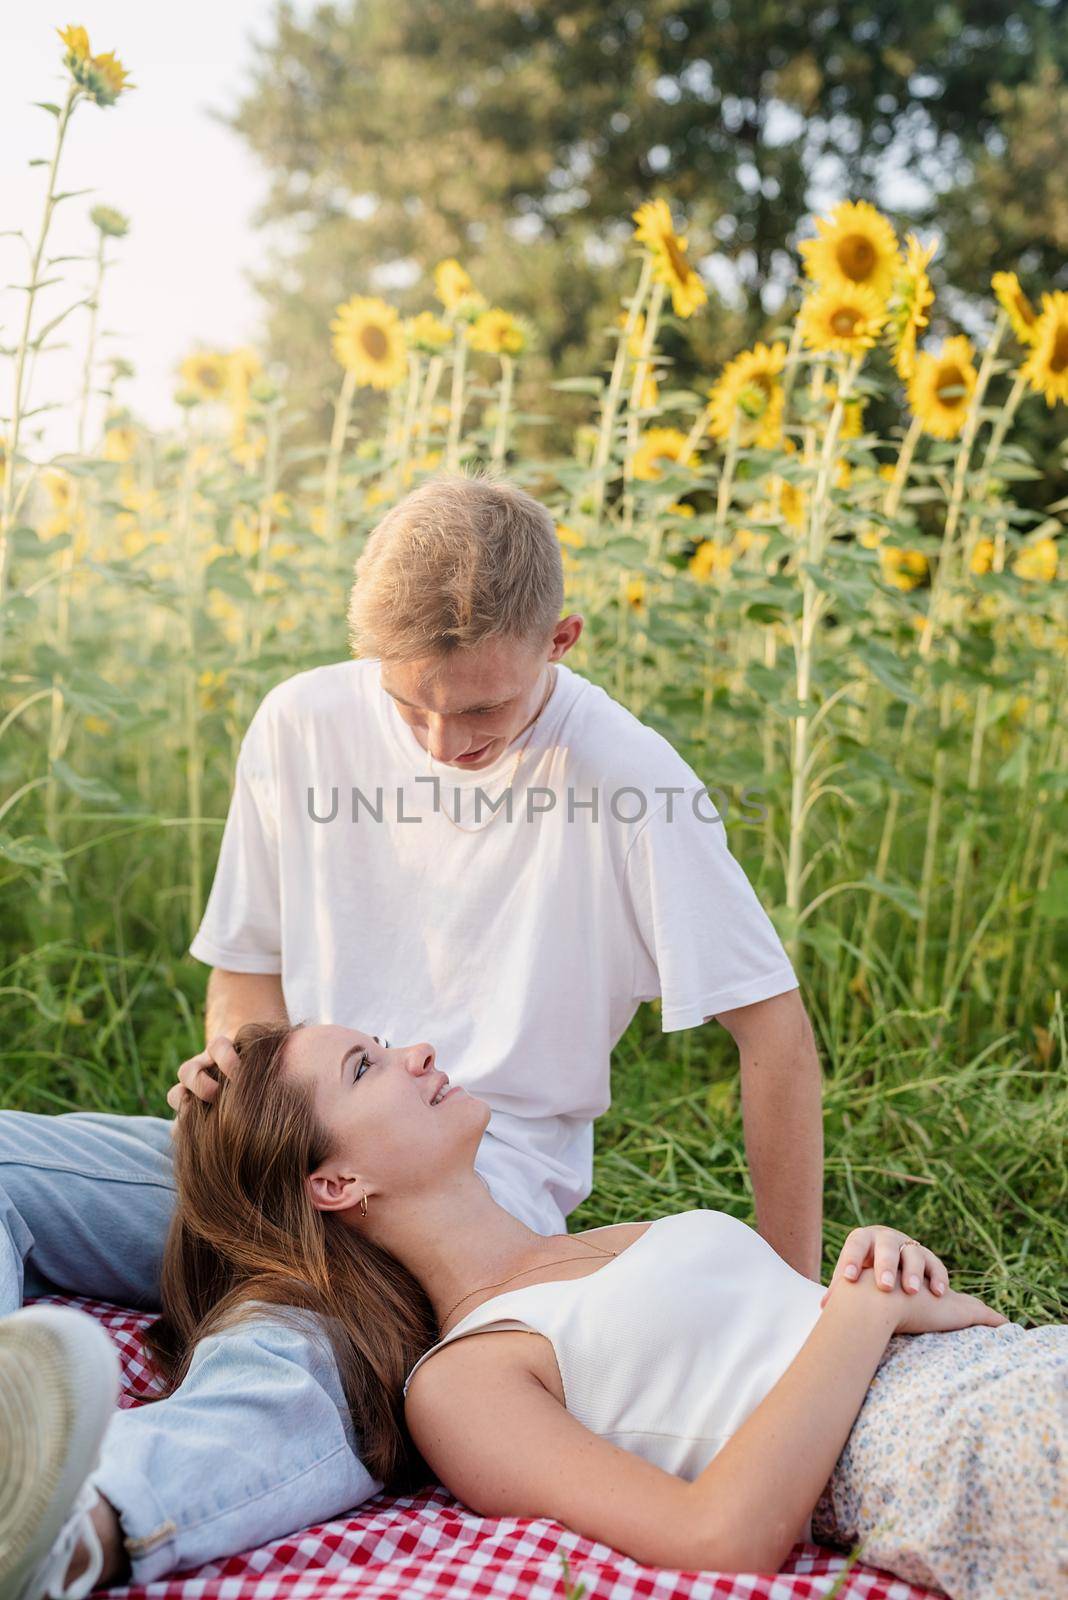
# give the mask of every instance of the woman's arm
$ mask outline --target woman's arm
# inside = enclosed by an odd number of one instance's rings
[[[900,1291],[879,1291],[868,1270],[866,1281],[832,1297],[796,1358],[751,1416],[695,1480],[690,1483],[595,1435],[567,1412],[530,1371],[516,1369],[506,1335],[484,1334],[454,1342],[422,1367],[409,1388],[405,1418],[416,1444],[431,1469],[459,1499],[481,1514],[553,1518],[583,1535],[605,1543],[644,1564],[686,1570],[777,1571],[794,1544],[834,1468],[907,1297]]]

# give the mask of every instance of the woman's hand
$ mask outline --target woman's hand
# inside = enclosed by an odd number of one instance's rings
[[[205,1069],[214,1065],[226,1076],[241,1063],[231,1041],[220,1034],[210,1041],[205,1050],[182,1063],[178,1070],[178,1081],[167,1091],[166,1102],[176,1113],[180,1113],[183,1104],[190,1094],[208,1102],[214,1099],[219,1087],[217,1080]]]
[[[917,1293],[900,1297],[896,1332],[915,1334],[956,1330],[975,1325],[999,1326],[1010,1320],[975,1296],[948,1289],[939,1297],[923,1288]]]
[[[876,1285],[885,1292],[892,1292],[898,1285],[898,1276],[906,1294],[917,1295],[923,1287],[925,1279],[929,1279],[931,1292],[937,1297],[948,1290],[948,1273],[943,1263],[933,1252],[920,1245],[898,1230],[886,1226],[874,1225],[853,1229],[844,1243],[830,1283],[821,1301],[821,1308],[826,1305],[830,1292],[840,1278],[847,1283],[858,1281],[864,1268],[872,1267]]]

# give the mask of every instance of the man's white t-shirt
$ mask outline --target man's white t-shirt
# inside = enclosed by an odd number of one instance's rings
[[[432,762],[382,686],[377,658],[321,666],[292,677],[266,694],[244,737],[213,887],[190,953],[208,964],[238,972],[280,974],[289,1018],[357,1027],[398,1044],[427,1040],[442,1071],[490,1104],[492,1115],[475,1164],[499,1200],[539,1232],[565,1232],[564,1218],[592,1188],[592,1123],[610,1104],[610,1054],[641,1001],[662,997],[662,1031],[684,1030],[717,1013],[795,989],[799,983],[775,929],[727,844],[725,828],[701,781],[665,738],[563,662],[553,664],[554,689],[529,734],[523,732],[492,766],[472,773]]]

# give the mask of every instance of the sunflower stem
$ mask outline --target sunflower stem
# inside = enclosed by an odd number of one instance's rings
[[[638,357],[635,363],[630,392],[627,414],[627,442],[623,466],[623,526],[629,532],[633,525],[634,500],[633,483],[633,459],[638,446],[640,430],[639,414],[642,395],[649,372],[661,313],[666,291],[664,283],[655,283],[651,294]]]
[[[936,624],[941,615],[941,603],[947,577],[948,555],[962,502],[968,464],[978,424],[982,400],[991,376],[996,353],[1007,324],[1007,317],[1002,313],[998,318],[978,373],[955,463],[954,477],[938,563],[932,582],[927,612],[918,647],[918,659],[924,664],[931,652]],[[882,881],[887,870],[900,803],[900,791],[893,789],[889,796],[875,867],[875,876]],[[865,974],[879,906],[878,896],[869,899],[859,944],[860,956],[854,982]],[[908,752],[917,714],[917,702],[912,702],[906,709],[898,741],[900,750]],[[925,956],[926,924],[921,911],[921,925],[918,931],[914,983],[918,982]],[[942,802],[937,785],[932,794],[931,806],[937,813]],[[935,761],[936,786],[940,763]]]
[[[993,427],[984,456],[981,475],[975,493],[975,500],[979,505],[984,501],[992,478],[994,466],[1008,430],[1027,389],[1027,380],[1018,372],[1014,383]],[[971,517],[965,539],[964,563],[967,568],[978,540],[981,527],[981,513],[976,512]],[[995,534],[995,550],[998,558],[995,570],[1003,571],[1004,555],[1004,528],[999,526]]]
[[[796,675],[796,700],[802,711],[792,719],[792,770],[789,844],[786,877],[786,903],[789,915],[786,946],[792,962],[799,959],[803,847],[807,814],[808,746],[811,718],[808,710],[814,665],[816,629],[828,603],[825,593],[816,586],[808,567],[818,567],[824,554],[831,474],[846,404],[865,354],[861,349],[850,357],[841,380],[836,385],[834,401],[823,442],[815,486],[811,494],[805,538],[805,562],[800,565],[799,577],[802,593],[801,626],[791,625]]]
[[[515,362],[509,354],[500,352],[501,371],[498,395],[497,416],[491,455],[492,463],[498,467],[503,465],[507,451],[508,429],[514,382]]]
[[[255,663],[261,651],[263,632],[263,610],[269,554],[274,498],[278,487],[280,439],[281,399],[272,400],[266,409],[265,428],[266,442],[263,485],[258,515],[257,540],[253,577],[252,625],[249,638],[249,662]]]
[[[615,425],[624,376],[629,342],[633,336],[639,316],[652,280],[653,264],[651,254],[645,252],[638,284],[627,305],[626,319],[620,332],[608,387],[603,393],[598,437],[593,467],[592,517],[598,522],[603,514],[606,490],[606,482],[611,456]]]
[[[191,415],[187,409],[184,420],[184,454],[180,484],[178,527],[183,579],[183,613],[186,637],[186,658],[183,669],[187,812],[190,852],[190,878],[188,890],[189,938],[193,937],[199,924],[202,910],[203,845],[201,827],[202,793],[202,762],[197,691],[198,663],[197,619],[200,607],[199,570],[194,547],[194,457]]]
[[[962,508],[966,482],[983,401],[992,374],[998,348],[1008,325],[1008,314],[1001,310],[983,357],[967,412],[957,457],[939,558],[919,646],[919,653],[923,658],[931,652],[936,622],[940,617],[948,591],[956,531]],[[947,764],[945,741],[952,715],[952,691],[949,682],[943,685],[939,703],[939,744],[935,754],[920,887],[920,914],[917,926],[913,989],[916,1002],[922,1004],[926,990],[926,961],[937,844]]]
[[[335,404],[333,428],[328,453],[324,483],[324,537],[328,547],[333,548],[335,536],[341,459],[343,454],[356,384],[356,375],[352,369],[346,368]]]
[[[403,493],[411,452],[411,445],[415,424],[421,381],[422,362],[418,351],[410,351],[408,357],[408,379],[395,481],[397,494]]]
[[[722,545],[731,498],[739,448],[740,426],[739,407],[735,406],[727,439],[723,466],[717,487],[717,495],[714,528],[714,536],[717,546]]]
[[[457,324],[453,353],[452,380],[446,454],[446,465],[449,471],[456,471],[459,465],[462,419],[465,406],[465,383],[467,344],[465,324]]]
[[[888,520],[896,517],[904,489],[913,460],[916,448],[922,433],[922,422],[918,416],[913,416],[901,447],[895,466],[893,479],[888,487],[884,503],[884,514]]]
[[[14,525],[16,460],[19,446],[25,398],[24,382],[33,311],[41,278],[40,269],[56,199],[56,184],[60,159],[69,122],[81,95],[80,87],[72,81],[57,120],[56,140],[49,169],[40,229],[31,262],[22,327],[16,349],[10,427],[4,459],[3,486],[0,502],[0,662],[3,658],[6,626],[6,599],[10,537]]]
[[[443,355],[435,353],[429,361],[419,404],[419,412],[416,433],[417,447],[421,454],[427,450],[432,410],[440,385],[445,363]]]

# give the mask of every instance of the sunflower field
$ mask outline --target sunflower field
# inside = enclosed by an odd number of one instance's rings
[[[1068,502],[1030,503],[1041,472],[1013,434],[1026,407],[1068,407],[1068,293],[1046,292],[1032,305],[1012,272],[993,276],[986,338],[930,337],[937,239],[899,238],[890,219],[862,199],[801,223],[797,281],[776,326],[697,388],[677,386],[658,339],[702,316],[709,293],[666,196],[641,205],[602,370],[553,384],[537,412],[519,407],[521,367],[538,331],[483,297],[459,260],[439,263],[421,313],[408,319],[357,285],[323,333],[338,362],[331,435],[297,443],[302,418],[287,405],[285,375],[253,348],[194,349],[180,365],[175,431],[152,434],[122,403],[125,364],[98,354],[98,311],[127,220],[103,206],[90,213],[98,267],[91,300],[45,317],[39,295],[62,271],[47,255],[65,148],[84,104],[120,110],[128,74],[73,26],[62,31],[68,97],[57,106],[42,216],[22,234],[29,260],[23,325],[6,331],[0,511],[0,878],[2,882],[3,1103],[46,1112],[84,1107],[160,1114],[177,1064],[200,1045],[205,971],[184,953],[207,896],[240,737],[262,693],[289,674],[346,656],[345,603],[354,560],[384,507],[435,470],[483,464],[525,486],[555,513],[572,610],[586,622],[569,662],[662,732],[705,779],[739,857],[796,964],[825,1065],[828,1262],[858,1221],[896,1222],[944,1256],[954,1279],[1016,1317],[1064,1315],[1065,1207],[1068,745]],[[700,1204],[744,1211],[748,1187],[735,1061],[722,1029],[661,1036],[655,1005],[642,1007],[617,1051],[615,1105],[598,1128],[598,1182],[576,1225]],[[76,451],[39,461],[28,446],[34,362],[61,320],[78,308],[85,374]],[[567,451],[535,446],[561,406],[583,413]],[[89,436],[90,390],[110,396],[103,433]]]

